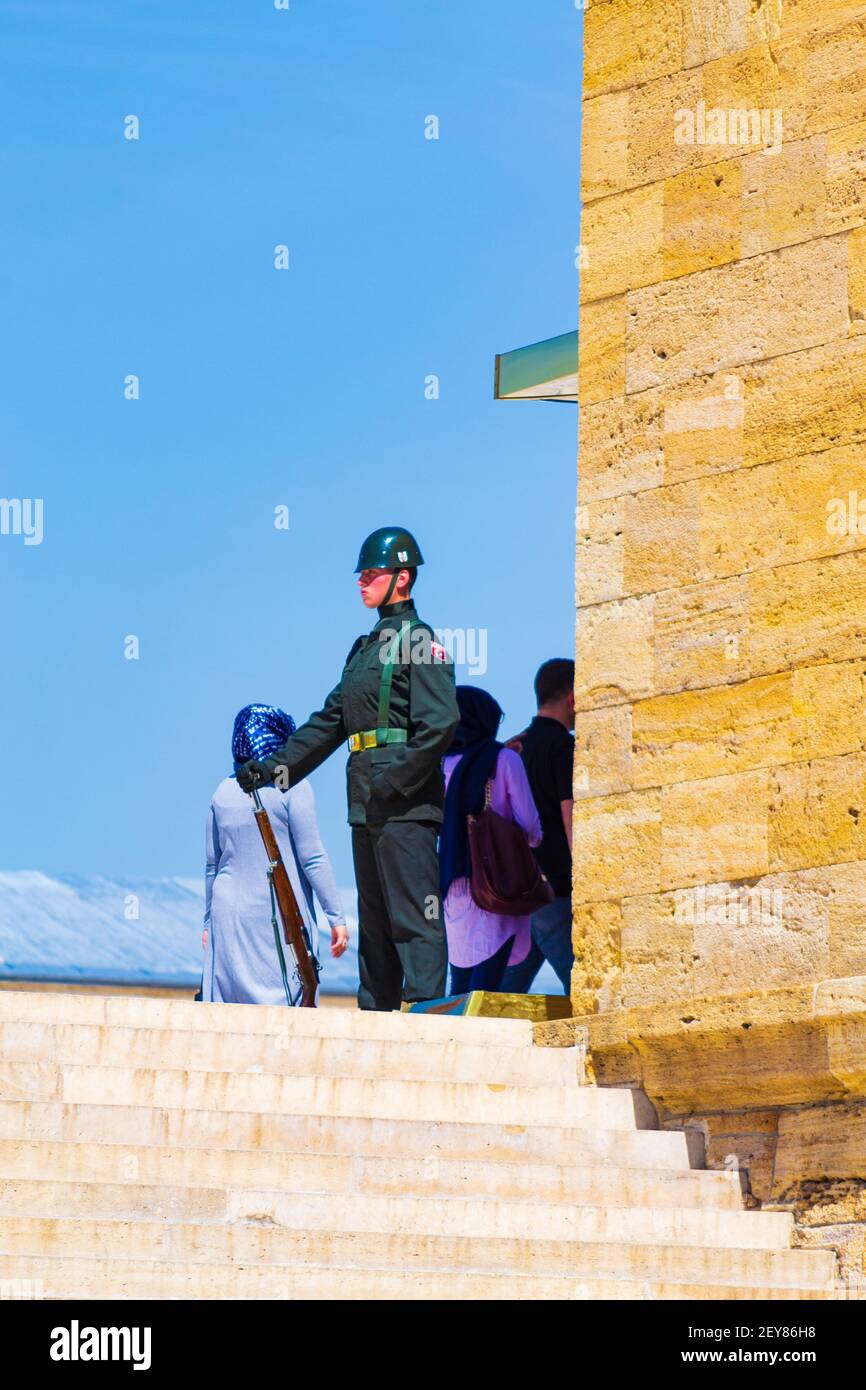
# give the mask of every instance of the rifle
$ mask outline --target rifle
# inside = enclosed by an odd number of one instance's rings
[[[278,927],[274,905],[275,899],[283,925],[284,940],[295,959],[301,990],[301,1007],[315,1007],[320,966],[312,951],[309,937],[266,810],[261,802],[258,791],[254,789],[252,793],[256,807],[254,814],[268,858],[268,877],[271,891],[272,919],[276,938],[278,943]]]

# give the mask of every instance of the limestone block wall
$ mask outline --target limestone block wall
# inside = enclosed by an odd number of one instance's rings
[[[591,0],[585,16],[582,174],[577,685],[575,804],[575,1013],[601,1012],[866,974],[866,126],[866,5],[846,0]]]

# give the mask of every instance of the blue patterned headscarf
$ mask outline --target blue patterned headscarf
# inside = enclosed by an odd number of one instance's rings
[[[251,704],[240,710],[234,721],[232,741],[232,753],[236,770],[249,759],[266,759],[283,746],[296,729],[295,721],[281,709],[263,704]]]

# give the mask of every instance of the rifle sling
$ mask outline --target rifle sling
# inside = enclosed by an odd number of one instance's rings
[[[391,692],[394,668],[404,636],[415,626],[421,623],[421,619],[415,618],[402,623],[399,631],[390,639],[389,648],[384,660],[379,692],[376,735],[378,744],[388,743]]]

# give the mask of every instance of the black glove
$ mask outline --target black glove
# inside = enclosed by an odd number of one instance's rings
[[[252,759],[241,765],[236,772],[237,781],[242,790],[247,793],[251,793],[254,789],[270,783],[274,780],[274,772],[268,762]]]

